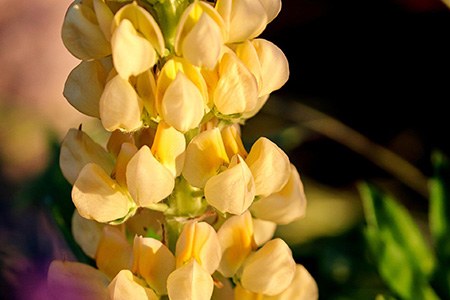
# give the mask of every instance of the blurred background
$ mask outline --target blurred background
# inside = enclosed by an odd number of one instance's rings
[[[260,136],[268,136],[284,148],[301,173],[309,203],[306,217],[277,231],[291,246],[297,261],[305,265],[316,279],[321,299],[373,299],[377,294],[386,290],[365,250],[361,229],[364,223],[360,197],[356,186],[359,181],[371,180],[387,189],[405,204],[426,234],[427,199],[427,180],[431,175],[430,155],[436,148],[450,155],[448,127],[450,122],[444,103],[449,99],[450,47],[448,41],[450,22],[449,10],[440,0],[339,0],[284,0],[281,12],[261,35],[282,49],[288,58],[291,74],[288,83],[272,95],[264,109],[243,127],[243,138],[248,144]],[[92,123],[69,105],[62,95],[64,83],[69,73],[79,62],[63,46],[60,36],[60,28],[70,0],[14,1],[0,0],[0,63],[2,67],[0,78],[0,195],[0,299],[46,299],[44,279],[48,264],[53,258],[70,258],[73,254],[69,251],[49,209],[54,201],[67,201],[71,189],[61,177],[57,164],[58,143],[69,128]]]

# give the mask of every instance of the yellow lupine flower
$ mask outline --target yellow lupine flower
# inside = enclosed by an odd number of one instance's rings
[[[76,262],[55,260],[51,262],[48,270],[47,281],[48,293],[49,299],[54,300],[62,299],[73,300],[83,299],[90,300],[109,300],[108,296],[107,287],[109,283],[107,276],[98,270],[86,264]]]
[[[214,273],[219,265],[221,258],[221,247],[216,232],[212,226],[205,222],[191,221],[185,224],[176,244],[176,266],[178,268],[191,260],[192,258],[196,260],[198,264],[210,274]]]
[[[65,83],[63,94],[70,104],[80,112],[89,116],[100,118],[99,109],[99,101],[105,87],[107,80],[108,73],[111,71],[112,66],[110,58],[99,60],[83,61],[71,71]]]
[[[171,194],[175,184],[175,179],[171,172],[154,157],[148,146],[143,146],[130,160],[126,169],[126,178],[128,190],[137,205],[141,207],[150,207],[154,204],[158,203]]]
[[[268,242],[258,250],[250,255],[243,264],[240,279],[242,287],[252,292],[271,296],[283,292],[291,283],[294,277],[296,268],[296,264],[292,256],[292,252],[289,246],[281,239],[277,238]]]
[[[231,159],[234,155],[239,154],[242,158],[246,158],[248,154],[243,144],[239,130],[239,124],[235,124],[233,125],[225,126],[221,131],[222,138],[224,143],[225,149],[229,159]]]
[[[106,130],[111,131],[118,129],[126,131],[134,131],[138,129],[142,126],[141,114],[143,109],[143,105],[142,101],[129,81],[116,74],[106,85],[99,102],[100,117],[103,125]]]
[[[62,28],[62,39],[65,46],[72,55],[82,60],[100,59],[111,54],[111,48],[110,44],[104,35],[99,25],[93,6],[85,3],[84,1],[76,0],[71,4],[66,13]]]
[[[78,211],[82,217],[104,223],[111,223],[120,222],[132,214],[136,206],[126,190],[108,175],[102,167],[94,163],[88,163],[81,171],[72,188],[72,199]]]
[[[124,232],[116,226],[105,226],[103,229],[103,233],[99,242],[95,257],[97,268],[112,279],[123,269],[130,269],[131,265],[132,248],[127,239]]]
[[[267,300],[289,300],[293,299],[302,300],[317,300],[319,297],[319,293],[317,284],[314,279],[304,266],[297,264],[295,274],[293,279],[289,287],[280,294],[273,296],[267,296],[262,299]]]
[[[255,196],[255,185],[251,171],[243,159],[239,155],[235,155],[232,159],[227,169],[217,175],[210,178],[206,183],[204,190],[205,197],[207,202],[222,213],[241,214],[247,210],[252,203]]]
[[[160,116],[164,121],[178,130],[184,132],[197,127],[202,119],[207,109],[207,103],[208,99],[206,83],[199,70],[184,59],[175,57],[166,62],[159,75],[157,81],[157,101],[156,106]]]
[[[177,54],[184,57],[196,66],[203,67],[210,69],[214,68],[220,56],[226,33],[224,24],[222,18],[218,13],[209,3],[202,1],[194,1],[183,13],[178,24],[175,42],[175,50]]]
[[[167,294],[167,279],[170,273],[175,270],[175,257],[166,246],[156,239],[136,236],[134,240],[133,253],[133,263],[132,270],[134,274],[139,274],[152,289],[159,295],[163,295]]]
[[[304,216],[306,208],[306,198],[302,182],[299,174],[294,165],[291,164],[290,176],[288,181],[284,187],[279,192],[272,194],[253,203],[250,209],[251,209],[253,215],[258,218],[274,222],[281,225],[290,223],[303,216]]]
[[[111,156],[107,151],[94,141],[85,133],[81,130],[77,129],[70,129],[63,139],[60,150],[59,163],[62,172],[65,178],[73,185],[77,178],[83,167],[89,163],[95,163],[103,168],[106,173],[110,174],[114,167],[114,162]]]
[[[131,299],[136,300],[158,300],[159,298],[152,289],[148,288],[144,280],[136,276],[129,270],[121,270],[108,286],[109,298],[111,300],[127,300]]]
[[[228,157],[223,142],[219,128],[214,128],[202,132],[198,135],[194,137],[188,145],[186,151],[185,162],[182,174],[187,181],[194,187],[203,188],[205,185],[208,179],[217,174],[222,166],[229,163]]]
[[[235,274],[249,254],[256,248],[253,233],[253,227],[252,216],[247,210],[246,212],[238,216],[232,216],[223,223],[217,233],[222,251],[222,259],[219,266],[218,271],[226,277],[231,277]]]
[[[212,97],[215,106],[218,111],[224,115],[239,114],[253,110],[256,104],[258,97],[258,91],[257,82],[254,76],[250,71],[230,49],[224,53],[217,67],[218,76],[218,80],[215,84]]]
[[[150,13],[141,7],[134,2],[123,7],[115,14],[112,29],[113,33],[111,39],[113,62],[116,69],[121,77],[128,80],[131,75],[137,76],[152,67],[157,62],[158,56],[163,54],[164,50],[164,40],[160,28]]]
[[[260,137],[253,145],[245,161],[249,167],[251,172],[252,172],[256,187],[256,194],[264,197],[279,191],[284,187],[289,179],[291,168],[289,159],[282,149],[280,149],[275,143],[264,137]]]
[[[168,295],[170,300],[210,300],[213,292],[214,284],[212,277],[207,270],[206,270],[194,259],[192,259],[180,267],[170,274],[167,281]]]

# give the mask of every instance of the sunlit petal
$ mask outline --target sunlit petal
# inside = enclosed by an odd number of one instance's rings
[[[110,300],[127,300],[131,299],[136,300],[158,300],[159,298],[152,289],[146,287],[145,281],[132,274],[130,270],[121,270],[118,274],[113,280],[108,287],[109,297]]]

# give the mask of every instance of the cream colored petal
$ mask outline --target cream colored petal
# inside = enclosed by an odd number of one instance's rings
[[[267,300],[289,300],[293,299],[304,300],[316,300],[319,298],[319,294],[318,287],[316,282],[309,272],[306,270],[304,266],[297,264],[294,278],[292,282],[288,288],[280,294],[273,296],[268,296],[263,299]]]
[[[59,299],[76,300],[82,299],[91,300],[107,300],[108,298],[107,287],[109,283],[109,279],[100,271],[88,265],[77,262],[55,260],[51,262],[48,270],[47,281],[49,300],[61,300]]]
[[[285,290],[291,283],[294,277],[296,265],[289,247],[283,240],[277,238],[268,242],[261,248],[248,257],[244,263],[241,278],[241,283],[244,288],[255,293],[260,293],[271,296],[278,294]]]
[[[159,298],[152,289],[146,287],[145,281],[135,276],[128,270],[121,270],[118,274],[113,280],[108,287],[109,297],[110,300],[131,300],[129,299],[138,300],[158,300]]]
[[[59,164],[64,177],[73,185],[82,169],[87,163],[95,163],[103,168],[108,175],[112,172],[114,165],[113,159],[106,150],[90,138],[87,134],[80,130],[76,129],[70,129],[67,133],[62,142],[60,151]]]
[[[142,126],[141,115],[143,105],[136,92],[129,82],[117,75],[108,82],[100,99],[100,115],[103,126],[109,131],[113,131],[117,129],[128,131],[133,131]]]
[[[109,226],[105,226],[103,229],[103,233],[99,242],[95,258],[98,269],[112,279],[123,269],[129,269],[131,265],[132,248],[126,237],[124,232],[117,227]]]
[[[83,168],[74,184],[72,191],[72,199],[78,211],[82,217],[104,223],[119,221],[128,216],[134,207],[134,203],[116,181],[112,180],[98,164],[90,163]]]
[[[256,189],[256,194],[262,196],[266,196],[279,191],[283,188],[289,179],[291,172],[291,168],[289,159],[282,149],[280,149],[275,143],[264,137],[260,137],[253,145],[246,159],[246,162],[252,173],[255,181]]]
[[[63,94],[70,104],[80,112],[89,116],[99,118],[99,101],[106,83],[106,79],[108,71],[104,70],[102,64],[98,61],[95,60],[91,61],[83,61],[71,71],[65,83]]]
[[[253,203],[251,207],[252,214],[256,217],[262,219],[274,222],[278,224],[283,225],[290,223],[304,216],[306,208],[306,203],[307,203],[302,182],[299,174],[295,167],[291,163],[291,170],[289,179],[287,183],[279,192],[272,194]]]
[[[207,13],[203,13],[198,22],[186,36],[182,43],[182,55],[193,64],[200,67],[205,67],[209,69],[214,68],[218,61],[221,51],[223,43],[222,33],[218,25]]]
[[[277,228],[277,224],[273,222],[264,220],[258,219],[253,218],[254,239],[257,246],[261,246],[273,238],[274,235]]]
[[[170,126],[163,121],[161,121],[158,125],[156,134],[151,150],[156,159],[164,165],[168,169],[172,172],[173,177],[180,176],[184,163],[186,144],[185,136],[174,128]]]
[[[222,16],[229,31],[229,35],[226,42],[229,43],[241,42],[248,39],[251,39],[259,35],[265,28],[268,22],[268,20],[265,8],[260,1],[248,0],[218,0],[215,7],[221,16]]]
[[[126,19],[129,20],[140,34],[151,43],[152,47],[161,55],[164,53],[165,47],[164,42],[164,38],[160,29],[157,23],[150,13],[143,8],[139,6],[135,1],[129,4],[124,6],[115,14],[113,26],[111,31],[115,31],[121,22]]]
[[[287,81],[289,77],[289,65],[286,57],[280,48],[271,42],[264,39],[254,39],[252,43],[257,52],[261,68],[262,83],[260,89],[259,96],[266,95],[281,88]]]
[[[194,258],[201,267],[211,274],[216,270],[219,265],[221,258],[221,247],[216,232],[212,226],[205,222],[195,222],[193,221],[185,224],[176,244],[176,264],[178,268],[185,264]]]
[[[95,13],[96,14],[99,26],[103,33],[106,39],[106,40],[110,41],[111,39],[111,29],[114,16],[113,12],[111,10],[107,4],[106,5],[105,0],[93,0],[93,5]]]
[[[202,95],[194,83],[192,83],[186,75],[181,72],[178,72],[175,78],[167,88],[161,103],[160,113],[165,122],[179,131],[184,132],[197,127],[202,119],[205,111],[204,102]]]
[[[251,215],[248,211],[239,216],[232,216],[223,223],[217,233],[222,251],[222,259],[219,266],[218,271],[226,277],[233,277],[244,261],[251,252],[256,246],[253,237],[253,224]]]
[[[138,34],[132,23],[128,19],[124,19],[120,23],[116,30],[115,30],[111,39],[112,53],[114,67],[122,78],[127,79],[132,75],[136,76],[151,68],[156,63],[157,57],[156,51],[152,46],[150,42]]]
[[[182,174],[187,181],[194,187],[203,188],[205,185],[207,180],[218,173],[221,166],[229,162],[221,136],[220,132],[218,128],[207,130],[194,137],[188,145],[186,151],[185,162]]]
[[[148,146],[143,146],[131,159],[128,164],[126,171],[127,186],[130,193],[137,204],[141,207],[151,206],[151,205],[161,201],[171,194],[175,183],[174,178],[170,171],[155,159]]]
[[[150,117],[156,119],[158,114],[156,107],[156,83],[153,72],[150,70],[140,74],[136,79],[136,90],[139,96],[142,100],[145,108]]]
[[[111,48],[109,43],[105,37],[97,22],[96,16],[92,8],[86,5],[74,1],[68,9],[66,13],[62,28],[62,39],[64,44],[71,54],[82,60],[99,59],[108,55],[111,54]]]
[[[110,153],[111,153],[116,157],[118,156],[121,149],[123,143],[129,143],[133,144],[135,143],[133,134],[129,132],[125,132],[117,129],[112,132],[111,133],[107,143],[106,147]]]
[[[105,225],[97,222],[93,220],[86,219],[80,216],[77,210],[74,210],[71,221],[71,231],[74,238],[77,243],[82,249],[85,254],[92,258],[94,258],[101,238],[103,234],[103,228]]]
[[[281,9],[282,4],[281,0],[259,0],[260,2],[263,6],[266,12],[267,18],[267,23],[270,23],[273,19],[277,18],[276,17],[279,13]]]
[[[251,72],[255,76],[258,85],[258,89],[261,90],[262,83],[261,64],[255,47],[250,40],[247,40],[238,44],[230,45],[233,49],[238,57]]]
[[[263,294],[257,293],[252,292],[243,288],[241,284],[238,283],[235,287],[234,292],[234,299],[245,300],[265,300],[265,298]]]
[[[135,237],[133,251],[133,265],[132,270],[134,274],[139,274],[154,291],[159,295],[163,295],[167,294],[167,279],[170,273],[175,270],[175,257],[166,246],[159,241],[153,238]]]
[[[253,110],[247,112],[242,115],[242,118],[248,119],[256,115],[266,103],[270,96],[270,94],[267,95],[259,97]]]
[[[215,176],[211,177],[206,183],[204,190],[206,201],[220,212],[240,215],[249,208],[252,203],[255,196],[255,185],[252,174],[245,162],[239,155],[235,155],[233,158],[227,170],[224,171]]]
[[[187,263],[171,273],[167,281],[168,295],[171,300],[210,300],[213,292],[214,284],[212,277],[206,270],[199,265],[194,258]]]
[[[126,170],[128,163],[133,156],[135,155],[138,150],[136,146],[135,145],[131,143],[126,142],[121,145],[121,149],[117,157],[115,168],[113,172],[113,175],[116,180],[121,186],[125,188],[127,187],[126,180]]]
[[[246,158],[248,154],[243,144],[240,133],[237,129],[239,125],[235,124],[237,125],[232,125],[222,128],[221,133],[224,144],[228,157],[231,159],[234,155],[239,154],[242,158]]]
[[[226,115],[242,113],[253,109],[256,104],[258,96],[258,89],[256,80],[252,73],[248,69],[238,58],[236,55],[230,52],[226,52],[222,57],[219,66],[219,79],[215,88],[213,97],[215,106],[219,112]]]

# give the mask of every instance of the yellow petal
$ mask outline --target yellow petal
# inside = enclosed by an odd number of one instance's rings
[[[289,179],[287,183],[279,192],[272,194],[253,203],[251,209],[253,215],[258,218],[274,222],[278,224],[283,225],[290,223],[304,216],[306,208],[306,198],[300,176],[295,167],[291,163],[291,170]]]
[[[245,300],[264,300],[266,299],[263,294],[259,293],[256,293],[249,291],[242,287],[242,285],[238,283],[235,288],[234,291],[234,299]]]
[[[261,74],[262,82],[259,93],[259,96],[267,95],[280,88],[286,83],[289,77],[289,66],[288,61],[281,49],[271,42],[264,39],[256,39],[252,41],[252,43],[256,50],[261,68]]]
[[[106,147],[110,153],[111,153],[116,157],[118,156],[121,149],[123,143],[129,143],[133,144],[135,143],[134,138],[132,133],[119,130],[114,130],[110,135]]]
[[[259,219],[253,218],[254,240],[257,246],[261,246],[273,238],[274,235],[277,228],[277,224],[273,222]]]
[[[256,246],[253,239],[253,224],[251,215],[248,211],[239,216],[232,216],[223,223],[217,233],[222,251],[222,259],[219,266],[218,271],[226,277],[233,277],[244,261],[251,252]]]
[[[216,232],[212,226],[205,222],[195,222],[193,221],[185,224],[176,244],[176,264],[178,268],[185,264],[194,258],[201,267],[211,274],[216,270],[219,265],[221,258],[221,247]]]
[[[247,39],[251,39],[259,35],[265,28],[268,22],[266,10],[260,1],[248,0],[218,0],[215,7],[224,20],[229,31],[228,36],[227,43],[241,42]]]
[[[166,168],[170,170],[173,176],[176,177],[180,175],[183,167],[186,147],[186,142],[185,138],[183,134],[167,124],[162,120],[158,125],[155,138],[151,149],[156,159],[163,164]]]
[[[304,300],[316,300],[319,298],[319,294],[318,287],[316,282],[309,272],[306,270],[304,266],[297,264],[294,278],[291,283],[289,287],[280,294],[270,297],[270,296],[263,298],[269,300],[289,300],[293,299]]]
[[[278,294],[285,290],[291,283],[294,277],[296,265],[289,247],[283,240],[277,238],[268,242],[261,248],[248,257],[244,263],[241,278],[241,283],[244,288],[255,293],[260,293],[271,296]]]
[[[116,180],[121,186],[125,188],[127,187],[126,180],[126,170],[128,163],[133,156],[135,155],[138,150],[136,146],[133,144],[125,142],[121,145],[121,149],[117,157],[115,168],[113,173]]]
[[[239,154],[242,158],[246,158],[248,154],[243,144],[239,130],[238,124],[227,126],[221,129],[221,133],[224,144],[228,157],[231,159],[234,155]]]
[[[142,107],[143,107],[142,103],[133,87],[128,81],[117,75],[108,82],[100,99],[100,115],[103,126],[109,131],[113,131],[119,129],[126,131],[133,131],[138,129],[142,124],[141,117]]]
[[[256,195],[265,196],[278,192],[283,188],[289,179],[291,171],[289,159],[282,149],[265,137],[260,137],[253,145],[246,159],[246,162],[250,169],[253,175],[256,187]]]
[[[193,259],[171,273],[167,281],[168,295],[171,300],[210,300],[213,292],[214,284],[211,275],[203,268],[198,264],[196,260]]]
[[[109,297],[110,300],[127,300],[131,299],[136,300],[158,300],[159,298],[152,289],[146,287],[145,281],[135,276],[128,270],[121,270],[118,274],[113,280],[108,287]]]
[[[255,184],[250,170],[243,159],[239,155],[235,155],[233,158],[227,170],[224,171],[215,176],[211,177],[206,183],[204,190],[206,201],[215,208],[224,213],[226,212],[239,215],[249,208],[253,201],[255,194]]]
[[[101,238],[103,234],[103,228],[105,225],[97,222],[93,220],[86,219],[80,216],[77,210],[75,210],[72,216],[71,225],[71,231],[74,238],[78,245],[81,247],[85,254],[92,258],[94,258]]]
[[[205,2],[199,1],[195,1],[183,12],[178,25],[175,41],[175,50],[178,54],[188,59],[194,65],[211,69],[216,65],[222,48],[225,30],[222,18],[212,6]]]
[[[157,55],[155,50],[149,41],[139,35],[133,25],[128,19],[123,19],[115,30],[111,39],[112,53],[114,67],[122,78],[127,79],[132,75],[136,76],[152,67],[156,63]]]
[[[88,265],[77,262],[55,260],[50,263],[47,280],[49,299],[54,300],[64,299],[71,300],[85,299],[88,300],[107,300],[108,298],[107,287],[109,283],[109,279],[100,271]]]
[[[161,114],[160,107],[163,100],[164,95],[169,86],[176,78],[178,73],[181,72],[195,85],[202,96],[202,98],[206,106],[208,102],[208,89],[205,80],[202,75],[199,69],[191,64],[186,59],[177,57],[173,57],[165,63],[161,71],[158,76],[157,82],[156,93],[156,100],[157,98],[156,106],[159,113]]]
[[[111,48],[98,24],[96,16],[92,8],[77,1],[74,1],[68,9],[66,13],[62,29],[62,39],[64,44],[71,54],[82,60],[99,59],[111,54]]]
[[[198,126],[204,115],[205,110],[204,105],[204,100],[202,95],[195,84],[191,82],[187,76],[181,72],[178,72],[175,78],[166,89],[164,96],[161,102],[160,113],[165,122],[182,132],[185,132]]]
[[[128,164],[126,171],[126,176],[128,189],[134,200],[140,207],[146,207],[161,201],[165,198],[170,195],[174,187],[175,181],[173,175],[169,170],[156,160],[150,150],[147,146],[143,146],[131,159]]]
[[[159,241],[153,238],[135,237],[133,251],[133,265],[132,269],[134,274],[139,274],[154,291],[159,295],[163,295],[167,294],[167,279],[170,273],[175,270],[175,257],[166,246]]]
[[[256,115],[261,109],[265,104],[269,98],[270,94],[264,96],[258,97],[255,107],[251,110],[247,112],[246,112],[241,116],[243,117],[241,118],[248,119]]]
[[[251,72],[255,77],[257,81],[258,86],[258,90],[260,90],[262,85],[261,63],[260,62],[257,51],[256,51],[255,47],[249,39],[238,44],[230,45],[233,49],[238,57]]]
[[[282,6],[281,0],[259,0],[260,2],[263,6],[265,10],[267,17],[267,23],[271,22],[279,13],[281,9],[281,4]]]
[[[97,266],[102,272],[112,279],[123,269],[129,269],[131,265],[132,246],[128,242],[124,232],[122,232],[119,228],[111,226],[105,226],[103,229],[103,234],[100,240],[95,258]]]
[[[252,73],[248,69],[238,58],[236,55],[229,51],[223,54],[219,64],[219,79],[215,88],[213,98],[215,106],[219,112],[226,115],[233,114],[237,114],[252,110],[256,104],[258,96],[258,89],[256,80]]]
[[[203,188],[205,185],[207,180],[218,173],[221,166],[228,162],[228,157],[226,153],[219,129],[215,128],[213,129],[207,130],[194,137],[188,145],[186,151],[185,164],[182,173],[186,180],[194,187]]]
[[[160,29],[157,23],[150,13],[140,6],[135,2],[129,4],[124,6],[115,14],[114,21],[112,28],[112,31],[115,31],[116,29],[123,20],[128,20],[132,23],[134,27],[145,39],[149,41],[154,49],[161,55],[163,54],[165,49],[164,42],[164,38]]]
[[[65,83],[63,94],[70,104],[80,112],[89,116],[99,118],[99,101],[105,87],[107,74],[110,70],[105,70],[101,63],[96,60],[91,61],[83,61],[71,71]]]
[[[140,74],[136,79],[136,90],[139,96],[142,100],[145,108],[148,114],[152,118],[157,118],[156,99],[156,83],[153,72],[150,70]]]
[[[113,12],[111,10],[107,4],[106,5],[105,0],[93,0],[93,5],[95,13],[96,14],[99,26],[103,33],[106,39],[109,41],[111,40],[111,28],[114,16]]]
[[[88,219],[93,219],[99,222],[105,223],[119,221],[128,216],[131,211],[134,207],[134,203],[116,181],[112,180],[98,164],[90,163],[83,168],[74,184],[72,191],[72,199],[81,216]]]
[[[70,129],[67,133],[62,142],[60,151],[59,164],[64,177],[73,185],[83,167],[89,163],[95,163],[103,168],[107,174],[112,172],[114,166],[112,158],[102,147],[91,139],[87,134],[80,130],[76,129]]]

